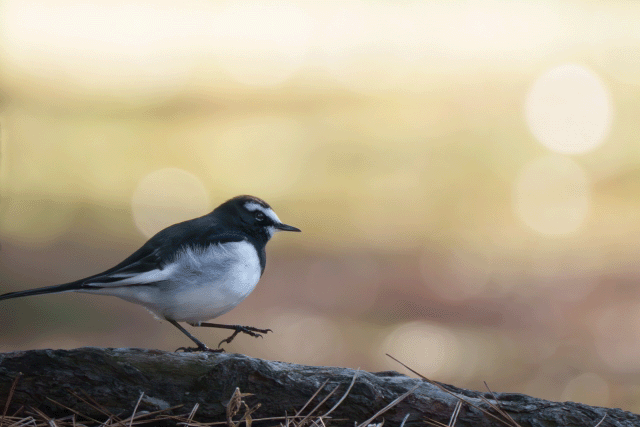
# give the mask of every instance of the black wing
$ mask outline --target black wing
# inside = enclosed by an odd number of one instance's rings
[[[12,292],[0,295],[0,300],[35,295],[86,289],[97,289],[110,286],[109,284],[145,272],[163,268],[174,259],[178,252],[188,246],[206,246],[217,243],[236,242],[248,239],[243,234],[223,232],[213,218],[206,216],[173,225],[159,232],[146,242],[143,246],[117,265],[101,273],[68,283],[23,291]]]

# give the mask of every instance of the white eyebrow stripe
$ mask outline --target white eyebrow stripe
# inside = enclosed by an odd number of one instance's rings
[[[277,224],[281,223],[280,219],[278,217],[275,213],[271,208],[266,208],[257,203],[253,202],[247,202],[244,206],[247,210],[252,212],[258,210],[260,211],[270,218],[273,222]]]

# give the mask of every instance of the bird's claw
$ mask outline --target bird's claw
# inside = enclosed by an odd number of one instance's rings
[[[256,338],[263,338],[262,334],[266,334],[269,332],[274,332],[270,329],[260,329],[251,327],[237,326],[233,334],[219,343],[218,348],[220,349],[221,345],[224,343],[230,344],[235,337],[241,332],[249,335]]]

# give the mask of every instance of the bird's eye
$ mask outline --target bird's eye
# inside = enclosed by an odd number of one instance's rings
[[[265,220],[265,216],[261,211],[260,213],[259,211],[255,213],[255,219],[258,221],[263,221]]]

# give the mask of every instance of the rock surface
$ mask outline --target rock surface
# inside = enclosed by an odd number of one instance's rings
[[[5,406],[12,384],[16,384],[6,415],[27,413],[35,408],[50,417],[64,417],[75,411],[85,417],[83,424],[93,424],[88,419],[105,422],[109,412],[123,419],[131,416],[139,399],[136,415],[160,410],[162,415],[180,415],[186,418],[197,403],[197,410],[193,419],[199,422],[227,421],[229,402],[236,389],[253,395],[242,397],[247,406],[242,405],[235,416],[236,422],[246,409],[261,405],[250,415],[254,418],[291,416],[300,410],[328,379],[326,384],[301,413],[305,416],[333,390],[338,388],[313,415],[316,419],[336,404],[345,394],[355,375],[353,386],[342,402],[331,414],[332,420],[324,419],[326,424],[351,426],[364,422],[397,398],[417,386],[414,391],[374,421],[379,422],[385,419],[385,425],[401,425],[407,414],[404,426],[425,425],[424,420],[437,420],[447,425],[459,400],[444,389],[464,399],[455,426],[475,426],[516,425],[487,402],[496,405],[523,427],[582,426],[595,426],[605,417],[599,426],[640,427],[640,416],[617,409],[609,409],[568,402],[562,403],[547,401],[519,394],[498,393],[494,395],[437,384],[391,372],[370,373],[346,368],[308,366],[256,359],[239,354],[179,353],[137,349],[80,348],[72,350],[37,350],[0,354],[0,411]],[[268,422],[254,421],[254,425],[279,425],[284,420],[273,420]],[[155,424],[176,425],[177,419],[166,419]]]

